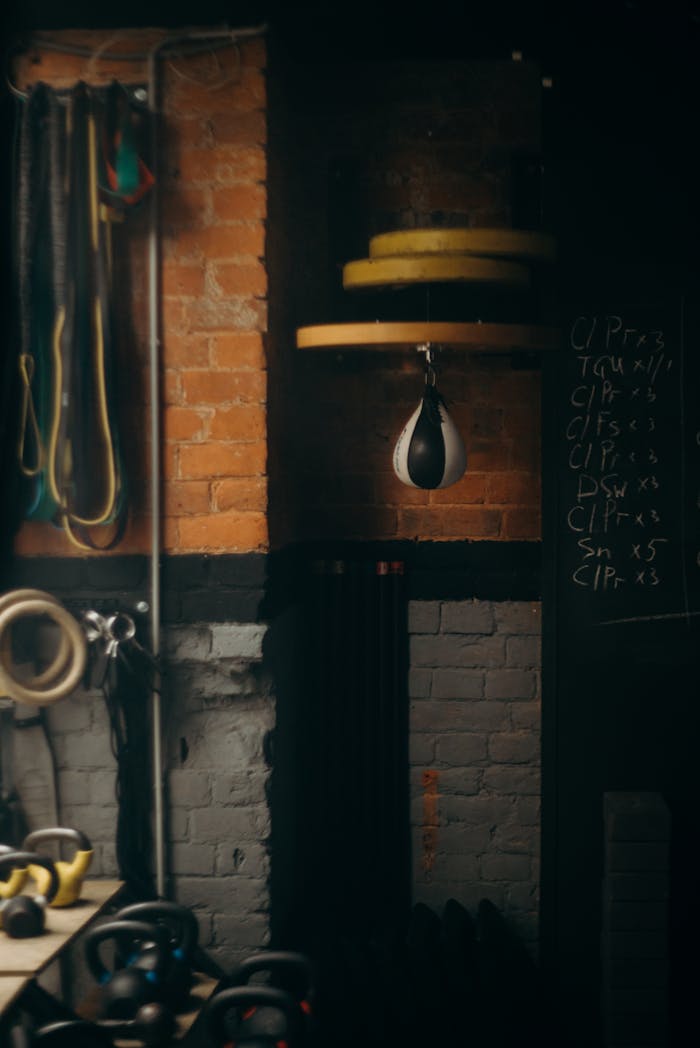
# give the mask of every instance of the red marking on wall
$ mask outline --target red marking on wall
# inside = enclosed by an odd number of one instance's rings
[[[434,866],[438,835],[438,788],[439,772],[432,770],[425,770],[422,777],[423,793],[422,853],[422,866],[426,876],[430,874]]]

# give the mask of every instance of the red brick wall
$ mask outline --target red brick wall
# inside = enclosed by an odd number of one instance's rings
[[[418,402],[423,387],[422,356],[404,358],[393,355],[380,362],[367,361],[353,374],[343,361],[324,367],[315,360],[305,369],[304,384],[309,400],[316,405],[300,436],[300,468],[297,478],[302,502],[301,527],[307,538],[388,539],[538,539],[540,518],[539,410],[540,380],[539,371],[513,371],[508,357],[486,362],[466,355],[449,359],[441,371],[440,384],[448,401],[448,408],[467,445],[468,468],[461,481],[443,490],[426,491],[402,485],[392,471],[393,444]]]
[[[162,314],[164,522],[164,546],[168,552],[264,550],[267,546],[266,332],[267,322],[267,277],[265,265],[266,173],[266,53],[263,39],[256,39],[191,57],[168,57],[161,59],[163,119],[160,186],[162,194]],[[146,209],[130,217],[131,252],[121,265],[130,275],[119,310],[131,312],[134,332],[121,363],[126,406],[122,438],[127,448],[132,512],[127,535],[115,552],[142,552],[148,549],[147,445],[148,409],[145,239]],[[39,49],[19,61],[14,74],[20,87],[39,79],[60,87],[77,82],[108,83],[114,76],[127,83],[147,82],[145,62],[87,60]],[[126,30],[117,34],[69,30],[52,35],[63,41],[111,51],[144,52],[164,34],[154,30]],[[17,553],[74,553],[62,531],[33,522],[22,527],[16,543]]]
[[[539,535],[539,372],[514,369],[508,357],[449,356],[440,383],[467,444],[469,466],[466,478],[445,491],[428,493],[402,486],[390,470],[393,444],[421,394],[422,374],[414,355],[302,354],[294,349],[294,328],[352,313],[351,297],[340,288],[341,263],[367,253],[368,236],[387,229],[426,225],[510,225],[514,220],[513,169],[518,157],[539,148],[540,82],[536,68],[517,63],[458,63],[339,69],[296,67],[279,42],[268,85],[265,41],[257,39],[210,53],[162,60],[164,124],[161,163],[163,257],[164,545],[167,552],[249,552],[308,538],[536,539]],[[148,550],[145,211],[133,216],[127,304],[133,315],[134,338],[122,366],[126,390],[124,443],[128,446],[132,517],[119,553]],[[77,80],[145,82],[146,64],[91,61],[39,50],[18,62],[14,76],[21,85],[40,78],[62,87]],[[155,30],[129,30],[115,35],[73,30],[56,34],[60,40],[143,52],[162,34]],[[45,524],[24,525],[15,544],[18,553],[74,553],[62,533]]]

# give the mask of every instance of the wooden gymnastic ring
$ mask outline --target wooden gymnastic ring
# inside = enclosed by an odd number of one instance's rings
[[[62,630],[60,634],[59,646],[50,665],[33,679],[33,685],[40,688],[56,679],[65,669],[70,659],[71,649],[70,641]],[[37,589],[24,588],[11,591],[0,596],[0,613],[4,608],[19,602],[31,599],[42,599],[59,605],[59,600],[51,594]],[[10,634],[6,632],[2,637],[0,645],[0,661],[6,668],[12,663]]]
[[[48,705],[70,694],[78,685],[83,677],[86,661],[86,642],[81,626],[69,611],[58,602],[36,599],[10,605],[0,612],[0,647],[4,632],[18,618],[43,614],[52,619],[66,632],[72,648],[72,661],[64,677],[46,688],[34,689],[13,679],[0,659],[0,686],[12,699],[34,705]]]

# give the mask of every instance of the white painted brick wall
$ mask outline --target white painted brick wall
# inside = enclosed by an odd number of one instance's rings
[[[163,714],[166,731],[164,750],[167,767],[169,862],[176,899],[194,908],[199,920],[201,944],[226,968],[269,941],[269,854],[270,816],[266,792],[269,775],[263,752],[265,735],[274,725],[275,709],[262,652],[265,626],[257,624],[221,623],[173,627],[164,632]],[[83,691],[47,709],[57,759],[62,823],[78,827],[88,834],[96,850],[91,875],[116,877],[115,844],[117,808],[115,797],[115,763],[110,746],[108,721],[101,692]]]
[[[171,818],[185,828],[180,840],[173,839],[171,861],[176,899],[194,908],[200,920],[201,944],[227,969],[248,953],[269,943],[269,857],[270,815],[266,792],[269,774],[263,754],[266,733],[274,727],[275,712],[270,683],[263,661],[264,624],[219,623],[175,628],[166,631],[168,726],[165,750],[169,769],[168,790]]]
[[[539,891],[540,801],[540,665],[541,611],[539,602],[415,601],[409,605],[411,730],[410,743],[414,898],[440,912],[448,898],[455,897],[473,912],[481,898],[487,898],[500,908],[531,947],[536,948]],[[435,846],[431,870],[425,848],[425,772],[437,775],[437,825],[426,837]]]

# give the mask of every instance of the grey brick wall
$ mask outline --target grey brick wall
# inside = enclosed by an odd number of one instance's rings
[[[473,909],[481,898],[489,898],[505,912],[528,942],[535,943],[538,910],[540,669],[540,607],[536,602],[412,601],[409,607],[411,735],[410,740],[414,897],[440,910],[451,895]],[[194,907],[199,919],[202,944],[226,967],[269,940],[269,773],[265,753],[266,733],[274,727],[275,705],[270,676],[263,657],[264,625],[249,623],[201,623],[169,627],[164,633],[164,715],[166,735],[169,858],[176,898]],[[116,876],[114,841],[117,809],[114,794],[115,767],[109,744],[108,722],[100,693],[83,691],[47,710],[57,758],[63,822],[84,828],[96,846],[95,875]],[[425,774],[432,773],[437,794],[428,835],[426,829]],[[427,865],[426,841],[435,852]]]
[[[269,938],[268,847],[270,819],[267,791],[269,772],[265,758],[265,735],[274,725],[275,711],[270,679],[263,661],[262,647],[266,626],[258,624],[218,623],[171,627],[164,632],[164,662],[163,701],[167,779],[169,859],[175,898],[194,908],[199,921],[201,943],[226,969],[253,949],[267,945]],[[115,763],[111,752],[107,717],[101,692],[81,691],[47,710],[57,760],[62,822],[84,829],[96,849],[91,875],[116,877],[117,871],[114,842],[116,826]]]
[[[473,910],[481,898],[488,898],[501,909],[532,948],[536,945],[539,887],[540,721],[540,604],[533,602],[413,601],[409,606],[410,660],[410,743],[414,900],[424,902],[439,912],[451,896]],[[428,794],[427,781],[438,796]]]

